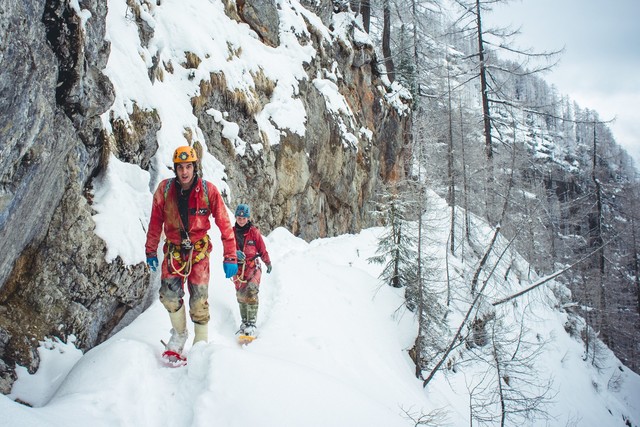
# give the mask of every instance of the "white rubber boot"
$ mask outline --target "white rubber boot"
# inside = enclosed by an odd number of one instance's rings
[[[208,324],[202,324],[194,323],[194,334],[195,334],[193,343],[194,345],[198,342],[202,341],[206,343],[208,340]]]
[[[171,337],[166,347],[167,350],[173,351],[179,354],[182,354],[188,335],[186,324],[186,313],[184,305],[177,311],[169,314],[172,326],[171,333]]]

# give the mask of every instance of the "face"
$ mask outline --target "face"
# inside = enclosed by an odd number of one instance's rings
[[[189,188],[194,178],[194,167],[193,163],[179,163],[177,165],[176,172],[177,178],[181,186],[185,189]]]
[[[243,217],[236,216],[236,223],[241,227],[243,227],[248,222],[249,218]]]

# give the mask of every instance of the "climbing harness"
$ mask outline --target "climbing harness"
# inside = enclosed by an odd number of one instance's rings
[[[237,281],[242,284],[246,283],[255,276],[255,274],[256,270],[260,268],[259,263],[254,263],[256,264],[256,268],[254,270],[253,274],[245,280],[241,278],[244,277],[245,270],[247,263],[247,261],[253,261],[258,258],[259,258],[259,255],[257,255],[255,256],[249,260],[241,260],[243,261],[238,260],[237,262],[239,265],[239,270],[236,276],[235,276]],[[241,264],[241,268],[240,270],[240,266]]]
[[[209,256],[209,236],[205,234],[205,237],[194,244],[187,238],[182,241],[180,245],[176,245],[170,242],[167,242],[167,252],[165,256],[169,257],[169,271],[185,278],[189,276],[191,272],[193,264],[197,263]],[[194,252],[196,253],[194,257]]]

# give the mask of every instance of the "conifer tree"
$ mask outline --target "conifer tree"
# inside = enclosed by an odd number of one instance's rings
[[[384,266],[379,278],[384,282],[393,287],[400,288],[415,283],[417,252],[417,239],[415,225],[409,218],[416,218],[416,211],[417,207],[415,201],[408,198],[406,193],[401,190],[401,185],[393,184],[380,195],[380,201],[377,205],[377,211],[373,214],[380,217],[385,226],[385,231],[378,240],[378,247],[375,256],[369,258],[369,262]],[[410,298],[407,304],[410,309],[415,309],[415,298]]]

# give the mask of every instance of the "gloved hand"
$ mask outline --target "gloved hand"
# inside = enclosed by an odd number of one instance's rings
[[[266,264],[267,270],[265,271],[269,274],[270,274],[272,270],[272,266],[269,262],[269,264]]]
[[[223,263],[223,268],[225,273],[225,277],[228,279],[232,277],[237,273],[238,269],[237,262],[226,261],[224,262]]]
[[[158,266],[158,259],[156,255],[150,254],[148,254],[146,260],[147,264],[151,270],[151,271],[155,272]]]
[[[246,260],[246,256],[243,251],[239,250],[237,250],[236,254],[238,262],[243,262]]]

